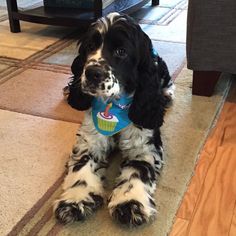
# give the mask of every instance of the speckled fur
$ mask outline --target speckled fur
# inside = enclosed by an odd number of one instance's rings
[[[63,193],[55,203],[54,208],[55,215],[58,221],[64,224],[85,219],[101,206],[104,201],[104,187],[105,171],[108,165],[108,156],[115,146],[120,148],[124,160],[120,167],[120,174],[117,178],[115,186],[108,199],[108,208],[111,216],[119,222],[128,226],[138,226],[151,220],[156,214],[154,194],[156,187],[156,181],[161,171],[163,164],[163,153],[160,129],[163,123],[165,111],[167,104],[174,96],[174,85],[169,75],[168,69],[164,61],[157,55],[153,55],[151,40],[130,17],[116,13],[113,13],[99,20],[91,27],[79,44],[79,54],[75,59],[72,65],[73,79],[69,86],[69,90],[65,90],[68,97],[68,102],[73,108],[85,111],[85,118],[77,134],[77,141],[74,146],[67,165],[68,174],[65,178],[63,186]],[[94,97],[104,97],[108,98],[118,96],[124,92],[133,96],[133,100],[129,110],[129,118],[133,123],[118,133],[115,143],[114,137],[103,136],[95,129],[91,115],[91,104]],[[91,84],[86,75],[86,71],[90,65],[102,71],[103,77]],[[114,58],[115,44],[123,43],[125,45],[129,44],[126,58]],[[119,36],[119,41],[115,41]]]

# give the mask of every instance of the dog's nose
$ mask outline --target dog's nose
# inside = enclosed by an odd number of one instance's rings
[[[101,80],[104,75],[103,71],[102,70],[99,66],[88,66],[90,67],[86,68],[85,75],[88,80],[92,82],[92,81],[96,80],[94,81],[101,81]]]

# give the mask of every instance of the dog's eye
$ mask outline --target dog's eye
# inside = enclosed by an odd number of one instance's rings
[[[114,51],[114,55],[117,57],[122,58],[126,58],[127,57],[127,53],[125,49],[123,48],[118,48]]]

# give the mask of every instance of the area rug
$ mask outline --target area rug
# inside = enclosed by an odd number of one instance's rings
[[[52,203],[61,194],[61,184],[63,180],[63,172],[41,198],[25,215],[15,226],[8,235],[106,235],[153,235],[164,236],[169,232],[174,217],[180,201],[186,189],[189,180],[193,172],[194,166],[200,150],[223,102],[228,89],[229,83],[227,76],[221,79],[216,93],[212,98],[196,97],[191,95],[191,72],[184,67],[176,80],[176,96],[175,101],[172,107],[168,109],[164,125],[162,129],[166,162],[160,179],[155,197],[158,203],[158,212],[156,220],[153,223],[134,230],[124,228],[114,223],[109,216],[108,211],[105,206],[85,222],[62,226],[56,223],[52,213]],[[110,183],[108,191],[112,188],[114,177],[118,170],[118,164],[120,160],[120,153],[115,153],[112,157],[113,162],[109,169],[110,177]]]

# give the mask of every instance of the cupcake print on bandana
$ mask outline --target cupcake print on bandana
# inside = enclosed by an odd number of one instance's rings
[[[126,96],[128,95],[124,95],[119,98],[120,99],[115,99],[109,100],[105,102],[103,99],[99,98],[94,98],[92,105],[92,114],[94,125],[98,132],[106,136],[111,136],[117,133],[128,126],[131,122],[128,117],[128,113],[129,107],[132,101],[132,97]]]

